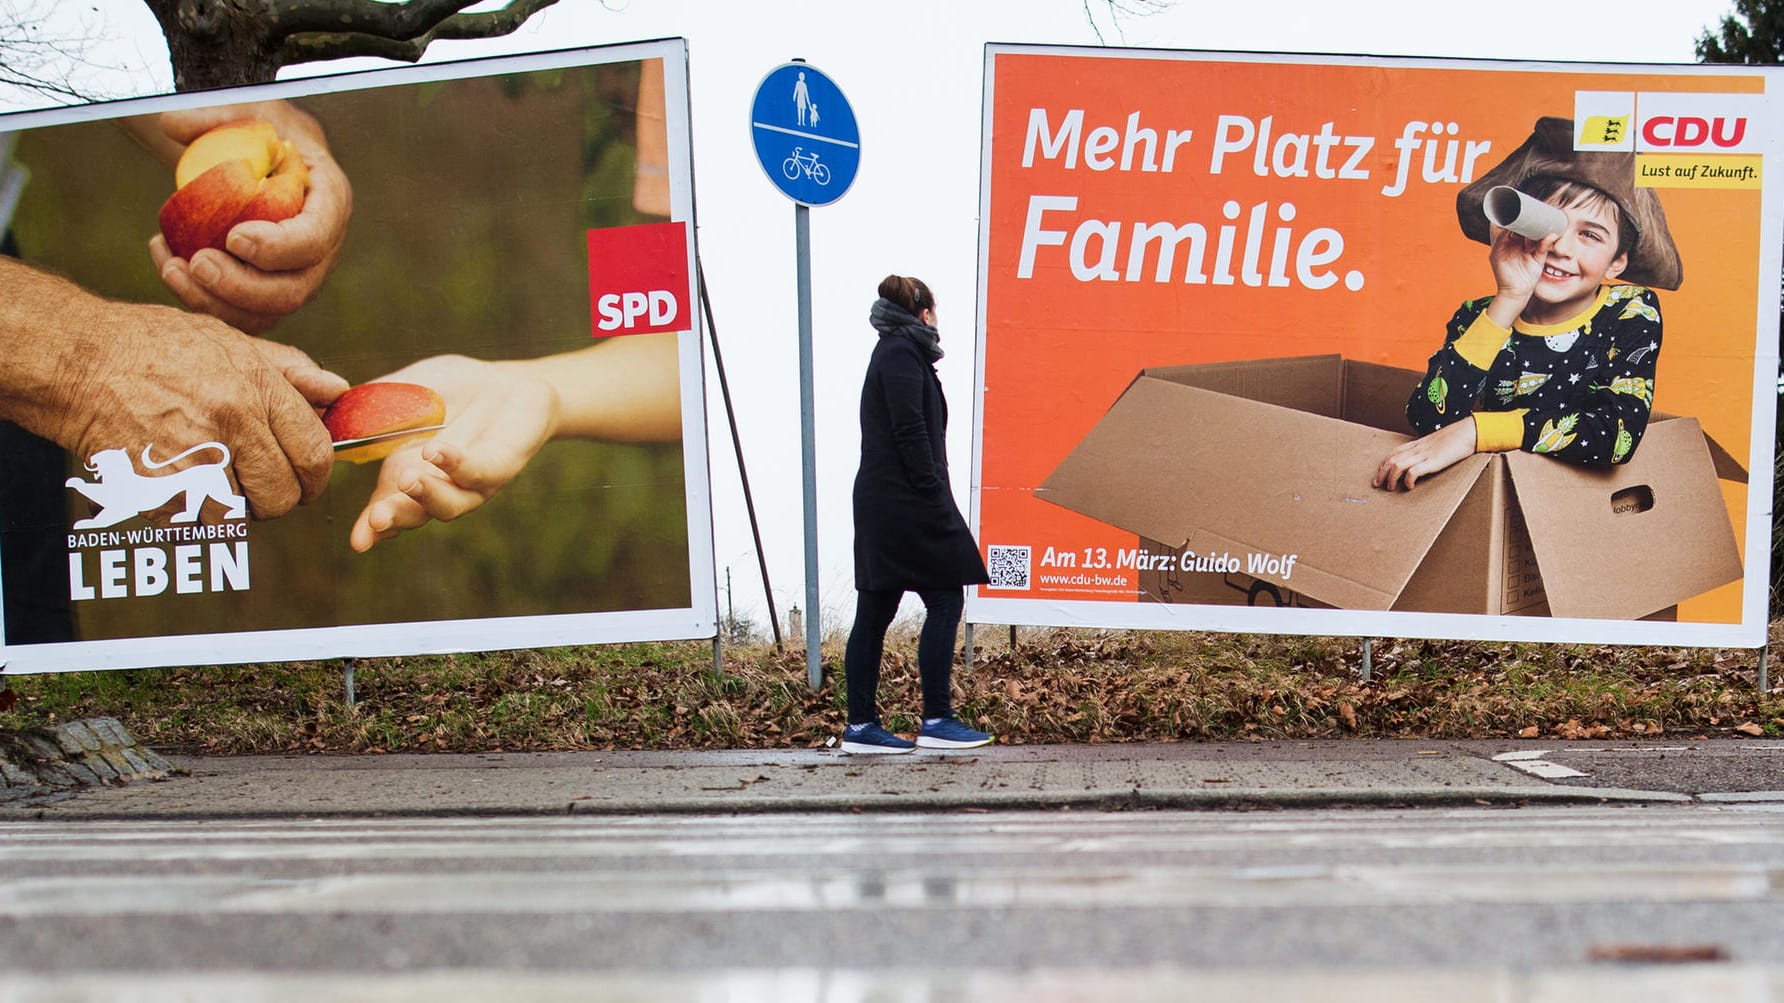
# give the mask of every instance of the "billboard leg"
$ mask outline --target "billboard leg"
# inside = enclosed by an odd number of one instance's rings
[[[1372,678],[1372,640],[1365,638],[1362,645],[1362,657],[1359,676],[1362,682],[1370,682]]]
[[[821,632],[818,574],[815,465],[815,422],[810,259],[809,207],[795,204],[796,269],[800,379],[806,590],[806,650],[809,686],[814,691],[821,688],[823,680],[820,646]]]
[[[964,664],[970,667],[973,662],[974,627],[970,621],[963,624],[963,634]]]
[[[777,652],[782,646],[781,630],[759,530],[759,524],[743,453],[725,368],[720,350],[713,309],[701,262],[696,257],[696,270],[700,301],[706,322],[706,326],[738,465],[741,484],[763,584],[773,642]],[[730,572],[727,568],[727,584]]]
[[[1769,692],[1768,663],[1769,645],[1760,647],[1756,673],[1756,684],[1759,691],[1762,695]]]
[[[347,708],[352,709],[356,707],[355,682],[355,659],[346,657],[343,661],[344,685],[344,703]]]

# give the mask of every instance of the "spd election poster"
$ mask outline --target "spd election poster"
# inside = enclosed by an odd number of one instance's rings
[[[4,225],[6,396],[0,429],[4,667],[8,673],[454,651],[713,636],[716,622],[701,361],[693,288],[693,204],[685,43],[675,40],[380,71],[0,117],[23,188]]]
[[[1778,329],[1781,134],[1778,71],[1745,67],[1644,67],[989,46],[986,57],[973,519],[993,580],[970,594],[968,619],[983,622],[1603,642],[1754,645],[1764,642]]]

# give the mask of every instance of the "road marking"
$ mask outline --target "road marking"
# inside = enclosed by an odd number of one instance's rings
[[[1544,779],[1562,779],[1588,776],[1589,774],[1540,758],[1548,754],[1551,750],[1519,750],[1495,755],[1493,759],[1526,773]]]

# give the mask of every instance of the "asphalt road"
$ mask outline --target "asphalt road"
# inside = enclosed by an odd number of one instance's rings
[[[87,1000],[832,1000],[845,1001],[1286,999],[1519,1003],[1565,999],[1784,1000],[1784,895],[1784,742],[1683,740],[1672,743],[1366,741],[984,748],[960,754],[859,758],[824,750],[432,756],[173,758],[182,775],[15,800],[0,808],[0,1002]]]
[[[221,999],[836,1000],[840,1001],[1289,999],[1516,1003],[1566,999],[1784,999],[1784,905],[1774,875],[1784,870],[1784,810],[1775,805],[1668,804],[1502,808],[874,813],[155,821],[0,821],[0,1000]]]

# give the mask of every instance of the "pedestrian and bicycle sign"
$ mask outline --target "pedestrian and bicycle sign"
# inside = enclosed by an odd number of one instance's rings
[[[806,634],[808,678],[813,691],[820,688],[823,680],[816,527],[814,369],[812,337],[809,209],[838,201],[854,182],[860,159],[860,135],[851,107],[837,85],[815,67],[796,61],[776,67],[765,76],[752,98],[751,131],[757,157],[769,181],[794,203],[795,276],[797,296],[801,410],[801,440],[807,613]]]
[[[851,187],[860,163],[860,135],[852,110],[838,86],[820,71],[808,64],[793,62],[774,68],[759,85],[752,103],[751,126],[757,158],[770,181],[787,197],[804,206],[823,206],[837,201]]]

